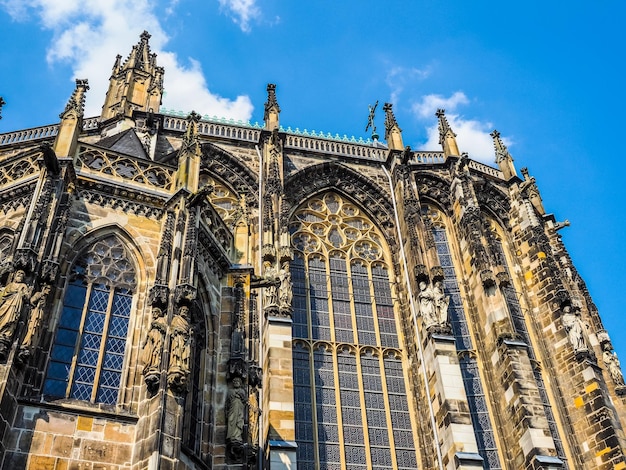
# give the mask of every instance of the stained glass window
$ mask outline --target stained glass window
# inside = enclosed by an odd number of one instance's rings
[[[490,416],[488,411],[486,398],[479,373],[476,359],[470,354],[465,354],[459,362],[465,390],[479,453],[483,458],[484,468],[494,470],[503,468],[500,463]],[[435,219],[432,231],[439,262],[444,271],[444,292],[450,297],[450,301],[448,313],[454,337],[455,337],[457,350],[462,351],[473,351],[473,345],[462,301],[459,287],[445,228],[440,223],[441,214],[436,211],[429,212],[429,208],[425,208],[425,215]]]
[[[393,296],[389,270],[390,263],[385,255],[383,236],[359,208],[338,194],[329,193],[311,199],[296,212],[290,225],[295,256],[291,266],[294,293],[293,335],[294,339],[293,360],[295,410],[298,469],[390,469],[395,461],[399,470],[415,469],[417,460],[406,385],[407,371],[398,332],[397,303]]]
[[[134,269],[124,246],[116,236],[111,235],[92,245],[75,263],[70,273],[70,280],[65,292],[63,308],[55,336],[43,392],[45,396],[53,398],[69,398],[107,404],[116,404],[119,394],[133,294],[136,282]]]

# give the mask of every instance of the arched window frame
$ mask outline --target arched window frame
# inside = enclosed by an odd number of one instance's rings
[[[298,464],[301,469],[318,468],[384,469],[390,468],[407,469],[417,467],[417,428],[408,378],[409,370],[405,355],[400,348],[404,348],[399,308],[396,301],[396,287],[393,282],[392,258],[382,233],[368,213],[341,193],[325,192],[306,200],[294,213],[291,225],[295,259],[291,269],[294,288],[294,386],[296,413],[296,439],[299,445]],[[349,388],[343,383],[351,373],[356,376],[355,403],[350,402]],[[388,329],[390,309],[396,343],[389,343]],[[326,198],[339,198],[339,205],[329,206]],[[344,307],[340,307],[347,299],[349,303],[349,322]],[[401,377],[395,375],[393,365],[400,365]],[[359,428],[363,432],[360,437],[353,431]],[[298,229],[303,221],[307,230]],[[351,410],[360,410],[357,418]],[[346,360],[354,358],[353,367]],[[337,318],[338,308],[344,317]]]
[[[106,230],[82,240],[75,251],[76,255],[68,267],[56,314],[56,324],[52,325],[53,329],[51,348],[47,363],[42,395],[47,400],[65,399],[76,400],[104,406],[122,406],[125,402],[130,371],[129,365],[139,293],[138,288],[142,284],[139,256],[128,236],[116,230]],[[106,243],[110,240],[116,240],[133,278],[107,284],[106,271],[99,276],[89,271],[94,264],[89,262],[90,250],[95,250],[99,243]],[[88,343],[88,338],[100,337],[98,348],[90,347],[93,343]],[[82,370],[93,369],[93,378]],[[63,378],[67,384],[63,393],[62,386]]]

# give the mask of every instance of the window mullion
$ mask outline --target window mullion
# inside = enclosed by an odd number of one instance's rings
[[[78,331],[76,343],[74,348],[74,352],[69,372],[68,373],[68,383],[65,394],[66,398],[71,396],[71,391],[74,381],[74,375],[80,351],[88,309],[89,309],[89,302],[92,290],[92,284],[88,283],[85,295],[85,299]]]
[[[108,299],[105,318],[103,327],[102,336],[96,369],[95,373],[91,399],[92,402],[95,402],[97,396],[104,357],[106,346],[106,341],[108,334],[109,326],[111,315],[113,301],[115,293],[115,287],[110,287],[109,297]]]

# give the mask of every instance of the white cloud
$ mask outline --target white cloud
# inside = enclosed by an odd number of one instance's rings
[[[154,4],[146,0],[109,0],[84,4],[75,0],[4,0],[0,5],[15,18],[23,20],[25,16],[34,12],[40,19],[44,27],[53,31],[54,36],[47,52],[48,63],[66,62],[71,64],[75,78],[88,78],[90,87],[86,102],[86,116],[99,116],[107,89],[111,70],[117,54],[121,54],[125,59],[134,44],[138,43],[141,32],[145,29],[152,35],[150,42],[151,50],[158,54],[157,63],[165,67],[164,86],[168,94],[162,99],[165,107],[188,111],[194,110],[202,114],[245,120],[251,118],[253,107],[248,96],[239,96],[234,101],[216,95],[208,89],[199,62],[189,59],[189,65],[183,64],[176,54],[163,50],[168,40],[154,11]],[[172,1],[169,6],[174,6],[177,1]],[[141,23],[135,20],[141,17]]]
[[[260,11],[256,4],[256,0],[219,0],[221,8],[229,11],[234,22],[239,25],[240,29],[244,32],[248,32],[251,30],[250,25],[251,20],[258,18],[260,15]]]
[[[457,136],[457,143],[461,152],[467,152],[472,159],[493,165],[495,161],[495,153],[493,140],[489,133],[493,131],[493,123],[466,118],[455,110],[461,105],[469,104],[469,100],[463,92],[458,91],[446,98],[440,95],[425,95],[420,102],[413,105],[412,109],[418,118],[425,118],[434,119],[435,110],[442,108],[446,110],[446,118],[452,129]],[[419,148],[425,150],[440,149],[439,134],[437,120],[434,124],[427,128],[428,140]],[[507,138],[502,138],[505,145],[510,146],[512,142]]]
[[[463,92],[458,91],[448,98],[446,98],[440,95],[433,94],[424,96],[421,102],[413,104],[412,108],[414,113],[421,117],[432,117],[438,109],[442,108],[453,112],[460,104],[468,104],[469,100]]]

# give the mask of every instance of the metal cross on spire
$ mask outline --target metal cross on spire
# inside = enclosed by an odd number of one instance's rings
[[[379,136],[376,131],[376,127],[374,123],[375,112],[378,105],[378,99],[374,105],[375,106],[368,105],[369,112],[368,119],[368,123],[365,129],[366,133],[371,127],[372,131],[372,132],[371,136],[372,140],[377,141],[379,137]]]

